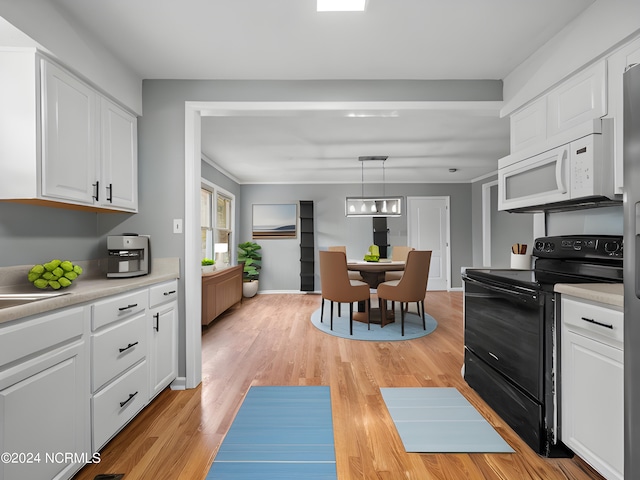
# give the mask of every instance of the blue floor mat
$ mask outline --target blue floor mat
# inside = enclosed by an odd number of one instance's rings
[[[513,453],[514,451],[472,405],[454,388],[380,388],[383,398],[407,452],[424,453]]]
[[[283,479],[337,479],[330,393],[329,387],[321,386],[289,387],[269,387],[250,388],[217,454],[206,480]]]

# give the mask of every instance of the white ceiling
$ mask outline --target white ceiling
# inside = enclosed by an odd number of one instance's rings
[[[252,79],[256,80],[361,79],[502,79],[590,5],[595,0],[369,0],[365,13],[316,13],[314,0],[113,0],[98,2],[82,0],[50,0],[67,18],[103,43],[115,56],[144,79]],[[405,111],[396,109],[377,112],[381,117],[345,118],[343,110],[317,115],[298,112],[280,115],[204,117],[202,152],[242,183],[263,182],[361,181],[361,164],[356,157],[363,155],[389,155],[385,168],[387,182],[467,181],[496,170],[498,158],[508,153],[508,120],[499,119],[494,104],[480,112],[476,109]],[[449,167],[459,169],[453,174],[448,172]]]

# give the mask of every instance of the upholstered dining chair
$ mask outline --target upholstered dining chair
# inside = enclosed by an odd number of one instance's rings
[[[422,319],[423,329],[426,329],[424,310],[424,300],[426,292],[429,274],[432,251],[412,250],[408,252],[404,273],[401,279],[384,282],[378,285],[377,294],[381,304],[382,326],[386,325],[387,315],[387,301],[400,302],[401,322],[401,333],[404,337],[405,306],[408,307],[409,302],[417,302],[418,314]]]
[[[319,251],[320,265],[320,275],[322,296],[321,313],[321,321],[323,321],[325,299],[331,301],[330,312],[330,329],[333,330],[333,306],[334,302],[341,303],[349,303],[350,309],[349,319],[350,323],[350,335],[353,335],[353,303],[362,301],[365,302],[365,308],[367,319],[368,328],[370,328],[370,286],[364,282],[349,279],[345,253],[338,251]]]
[[[363,281],[363,279],[359,272],[355,271],[348,270],[349,279],[354,280]],[[330,251],[340,251],[346,254],[347,254],[346,250],[346,246],[329,246],[328,249]]]
[[[393,246],[392,249],[391,261],[406,261],[407,257],[409,251],[414,250],[414,247],[404,246]],[[385,273],[385,281],[398,280],[402,277],[404,271],[390,271]]]

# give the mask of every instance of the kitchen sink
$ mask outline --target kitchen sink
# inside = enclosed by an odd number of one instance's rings
[[[43,292],[41,293],[34,293],[10,294],[0,293],[0,309],[27,304],[40,300],[52,298],[59,296],[69,294],[66,292]]]

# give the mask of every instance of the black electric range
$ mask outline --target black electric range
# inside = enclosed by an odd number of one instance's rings
[[[623,242],[621,236],[598,236],[582,235],[537,238],[534,245],[535,267],[531,270],[499,269],[468,269],[463,273],[465,309],[465,381],[541,456],[566,456],[571,454],[558,440],[558,403],[556,381],[558,377],[557,358],[559,315],[555,300],[554,285],[558,283],[622,283]]]

